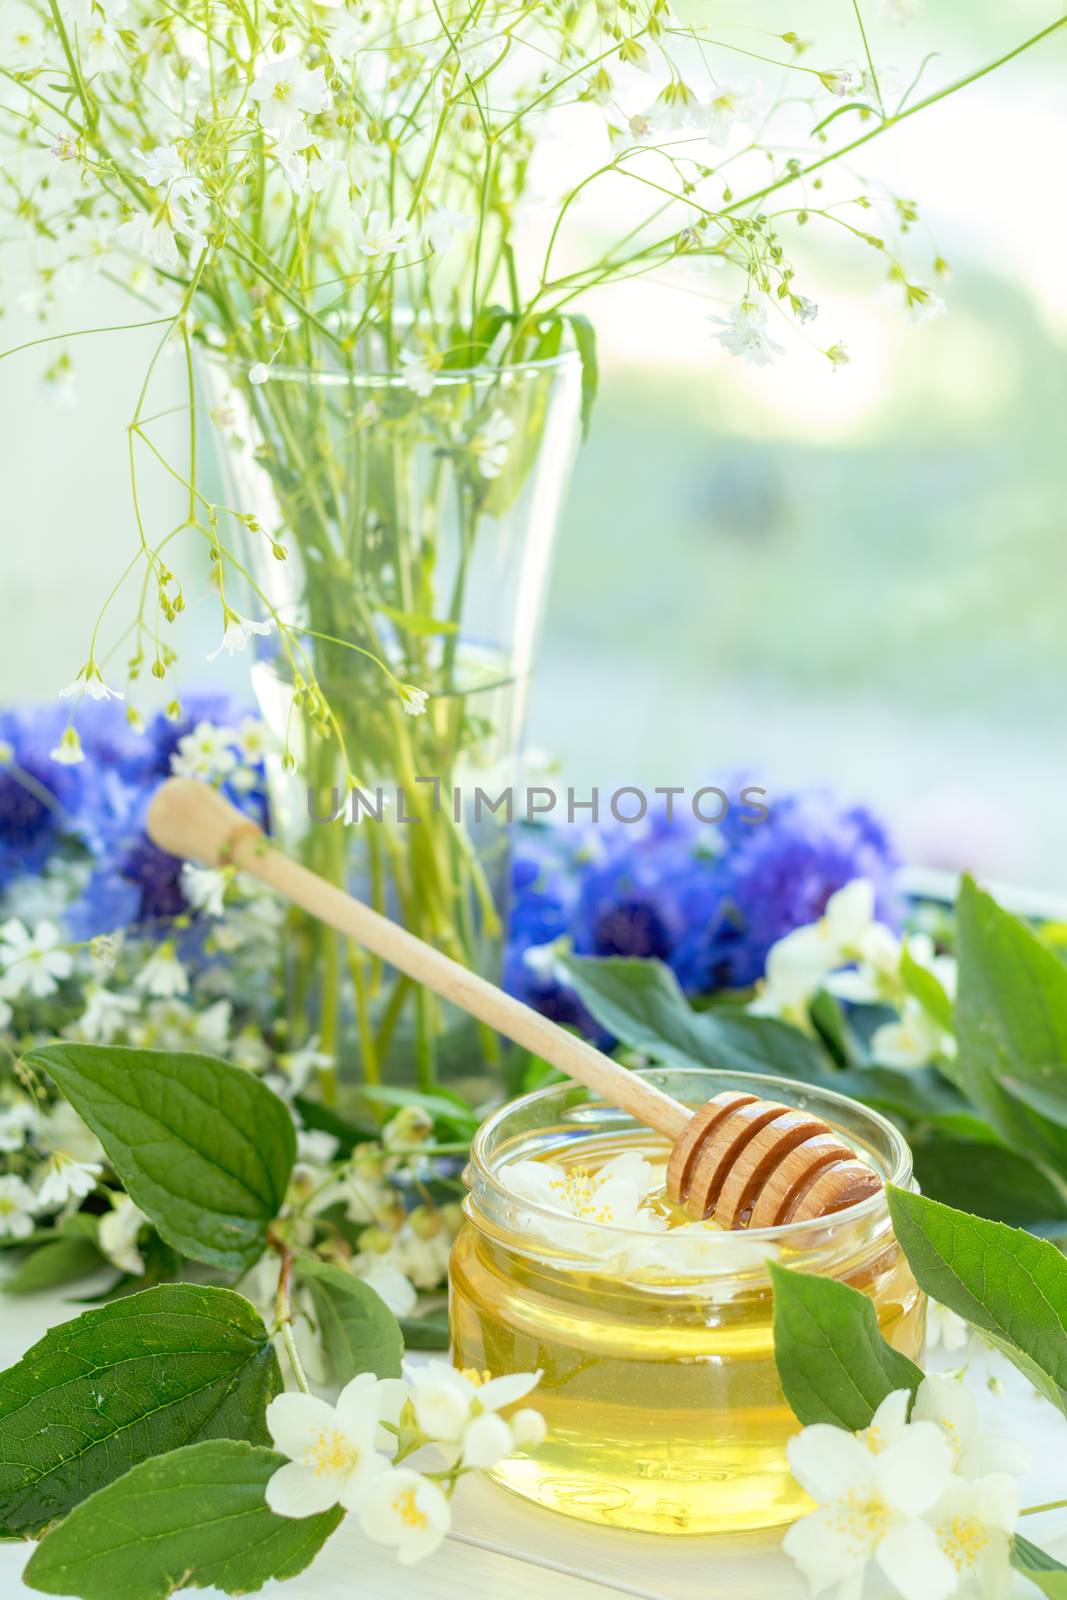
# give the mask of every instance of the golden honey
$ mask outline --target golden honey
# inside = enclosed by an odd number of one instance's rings
[[[659,1231],[598,1221],[596,1176],[623,1154],[645,1157],[658,1176],[669,1150],[661,1138],[573,1085],[562,1085],[514,1102],[485,1122],[472,1147],[465,1223],[454,1245],[450,1270],[452,1356],[456,1366],[498,1373],[541,1369],[544,1377],[532,1398],[545,1415],[549,1436],[534,1452],[505,1461],[493,1474],[505,1487],[544,1506],[597,1523],[667,1534],[753,1530],[788,1523],[811,1507],[789,1473],[785,1445],[798,1426],[783,1397],[774,1363],[768,1259],[850,1283],[872,1297],[884,1337],[913,1358],[922,1344],[924,1303],[892,1234],[884,1194],[820,1221],[746,1233],[688,1227],[653,1186],[647,1204]],[[911,1184],[910,1153],[897,1131],[885,1119],[841,1096],[775,1078],[673,1068],[644,1074],[682,1102],[696,1106],[727,1088],[744,1089],[821,1116],[890,1182]],[[572,1214],[545,1207],[508,1183],[519,1163],[542,1163]]]

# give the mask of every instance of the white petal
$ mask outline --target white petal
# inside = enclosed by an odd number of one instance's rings
[[[374,1374],[364,1373],[356,1376],[342,1390],[336,1403],[336,1424],[347,1435],[357,1441],[372,1436],[380,1415],[379,1381]]]
[[[285,1517],[300,1518],[323,1512],[338,1503],[339,1495],[344,1480],[337,1474],[320,1474],[298,1462],[290,1461],[276,1471],[267,1483],[265,1497],[268,1507],[277,1514]]]
[[[842,1531],[842,1525],[834,1510],[821,1509],[802,1518],[787,1530],[782,1541],[782,1549],[797,1565],[816,1595],[833,1584],[839,1584],[854,1574],[861,1578],[870,1552],[871,1542],[858,1538],[851,1538]]]
[[[882,1497],[892,1509],[907,1517],[922,1515],[942,1496],[952,1474],[954,1454],[944,1434],[936,1424],[920,1421],[909,1425],[902,1435],[881,1454],[873,1458],[876,1479]]]
[[[514,1442],[511,1430],[503,1419],[490,1412],[477,1417],[465,1430],[462,1445],[463,1465],[487,1470],[512,1453]]]
[[[894,1391],[883,1400],[877,1409],[868,1428],[864,1432],[863,1437],[868,1448],[876,1452],[887,1447],[899,1438],[907,1425],[908,1408],[911,1397],[909,1389]]]
[[[317,1397],[296,1393],[284,1393],[275,1397],[267,1407],[265,1418],[272,1439],[277,1449],[292,1459],[300,1460],[323,1429],[336,1429],[337,1422],[333,1408]]]
[[[512,1404],[528,1395],[537,1385],[541,1376],[541,1371],[531,1373],[506,1374],[489,1380],[476,1389],[476,1398],[485,1410],[495,1411]]]
[[[874,888],[871,880],[860,878],[854,880],[830,896],[826,908],[826,917],[835,940],[849,946],[856,946],[873,918],[874,906]]]
[[[876,1554],[878,1564],[903,1597],[913,1600],[943,1600],[957,1589],[957,1574],[952,1564],[939,1547],[934,1529],[918,1519],[896,1524],[879,1543]]]
[[[937,1423],[946,1433],[957,1451],[974,1436],[978,1428],[978,1412],[974,1397],[964,1383],[953,1377],[942,1374],[934,1374],[925,1378],[918,1388],[913,1413],[914,1421],[923,1420]]]
[[[871,1482],[875,1460],[860,1440],[845,1430],[826,1424],[815,1424],[807,1427],[788,1441],[787,1450],[790,1467],[798,1483],[815,1500],[825,1504],[847,1498],[851,1491],[858,1491]]]

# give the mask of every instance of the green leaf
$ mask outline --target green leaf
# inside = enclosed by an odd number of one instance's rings
[[[934,1132],[912,1141],[915,1174],[925,1197],[954,1204],[981,1217],[1030,1228],[1067,1222],[1067,1195],[1040,1167],[1003,1144],[950,1137]]]
[[[0,1375],[0,1525],[10,1532],[33,1533],[148,1456],[204,1438],[231,1436],[266,1439],[262,1412],[281,1386],[278,1363],[263,1323],[247,1300],[230,1290],[181,1284],[160,1286],[89,1311],[50,1330],[16,1365]]]
[[[105,1264],[102,1257],[90,1238],[73,1236],[56,1238],[34,1250],[22,1261],[14,1274],[3,1283],[3,1292],[9,1294],[24,1294],[58,1286],[88,1275]]]
[[[265,1250],[267,1226],[281,1209],[295,1155],[295,1129],[286,1105],[250,1073],[206,1055],[77,1044],[56,1044],[29,1051],[25,1062],[46,1072],[103,1144],[109,1160],[135,1203],[147,1214],[165,1240],[184,1255],[236,1274],[250,1267]]]
[[[585,315],[571,314],[567,317],[571,325],[582,366],[582,392],[580,416],[583,442],[588,438],[593,409],[598,391],[599,375],[596,334],[593,325]]]
[[[1032,1084],[1047,1094],[1057,1081],[1067,1102],[1067,966],[1023,923],[1003,910],[967,877],[962,881],[957,906],[959,965],[959,996],[955,1012],[960,1053],[954,1071],[965,1094],[984,1112],[1006,1141],[1030,1158],[1042,1159],[1067,1178],[1067,1126],[1026,1102],[1005,1085],[1006,1079]]]
[[[988,1124],[934,1068],[901,1070],[871,1065],[836,1073],[825,1080],[826,1084],[904,1122],[923,1123],[969,1139],[996,1138]]]
[[[922,1290],[976,1326],[993,1345],[1006,1355],[1052,1403],[1067,1414],[1067,1261],[1052,1244],[999,1222],[981,1219],[935,1201],[891,1186],[887,1192],[895,1233]]]
[[[559,958],[567,978],[595,1019],[619,1041],[665,1064],[683,1066],[713,1066],[732,1071],[758,1071],[815,1081],[827,1076],[826,1060],[807,1036],[787,1024],[724,1007],[698,1013],[689,1004],[670,969],[658,961],[626,958],[582,958],[570,956]]]
[[[427,1350],[441,1351],[449,1349],[450,1333],[447,1317],[427,1315],[419,1317],[401,1318],[399,1323],[406,1350]]]
[[[337,1266],[308,1258],[298,1260],[295,1265],[296,1275],[310,1290],[321,1337],[334,1381],[343,1385],[359,1373],[372,1372],[379,1378],[400,1377],[404,1343],[399,1324],[379,1294],[363,1280]]]
[[[908,992],[921,1003],[923,1007],[943,1030],[953,1032],[954,1023],[952,1003],[937,976],[928,968],[914,961],[906,942],[901,953],[900,976]]]
[[[379,601],[374,601],[374,609],[388,617],[394,624],[413,636],[431,636],[458,633],[458,623],[398,609]]]
[[[384,1085],[363,1085],[361,1092],[364,1098],[373,1104],[396,1108],[416,1106],[426,1111],[443,1130],[461,1137],[472,1137],[479,1124],[479,1118],[464,1100],[443,1086],[437,1086],[434,1092],[425,1092]]]
[[[894,1349],[882,1338],[873,1302],[867,1295],[831,1278],[798,1272],[769,1262],[774,1291],[773,1325],[776,1363],[783,1391],[792,1410],[803,1424],[828,1423],[853,1431],[867,1427],[880,1403],[894,1390],[907,1389],[914,1393],[924,1374],[914,1363]]]
[[[144,1461],[87,1500],[46,1536],[25,1567],[24,1582],[40,1591],[92,1600],[164,1600],[178,1588],[214,1586],[231,1595],[257,1590],[271,1579],[285,1580],[304,1570],[344,1515],[338,1507],[310,1518],[290,1519],[274,1515],[264,1502],[266,1484],[285,1458],[271,1450],[232,1440],[200,1442]]]
[[[1055,1558],[1017,1533],[1012,1545],[1012,1564],[1027,1576],[1049,1600],[1067,1600],[1067,1568]]]

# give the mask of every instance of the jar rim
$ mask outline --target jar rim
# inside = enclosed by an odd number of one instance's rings
[[[884,1175],[887,1184],[906,1188],[913,1183],[911,1150],[899,1129],[888,1119],[863,1103],[830,1088],[773,1075],[696,1066],[639,1068],[636,1075],[653,1082],[662,1079],[724,1080],[723,1088],[742,1082],[757,1092],[789,1104],[789,1096],[800,1091],[818,1099],[832,1121],[835,1106],[863,1119],[869,1130],[882,1136],[890,1152]],[[577,1227],[624,1243],[650,1238],[649,1231],[572,1218],[514,1193],[497,1178],[486,1147],[504,1120],[519,1108],[584,1095],[586,1099],[571,1101],[575,1104],[603,1105],[609,1112],[617,1109],[581,1085],[565,1081],[524,1095],[501,1106],[481,1123],[471,1143],[469,1174],[473,1167],[481,1185],[509,1207],[520,1203],[523,1212],[550,1221],[557,1229],[573,1221]],[[730,1253],[729,1241],[746,1240],[761,1245],[785,1245],[801,1251],[805,1234],[824,1233],[828,1226],[843,1228],[888,1214],[885,1188],[826,1217],[754,1229],[722,1230],[723,1254]],[[693,1104],[702,1104],[711,1096],[701,1095]]]
[[[460,368],[441,369],[433,374],[434,390],[451,388],[467,384],[490,385],[502,378],[530,373],[569,370],[581,364],[581,356],[577,350],[569,349],[552,356],[493,366],[485,365]],[[345,372],[319,368],[280,364],[270,366],[270,381],[305,382],[310,378],[327,387],[386,389],[407,389],[407,375],[400,369],[370,372],[364,371]],[[203,358],[212,364],[233,371],[249,372],[256,363],[230,355],[203,343],[200,348]]]

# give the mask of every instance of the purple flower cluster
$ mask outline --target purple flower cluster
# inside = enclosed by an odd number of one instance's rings
[[[884,825],[864,806],[844,806],[825,791],[812,789],[772,797],[768,819],[755,825],[732,813],[714,829],[686,817],[652,819],[643,825],[592,829],[539,827],[520,829],[515,841],[505,983],[509,990],[554,1019],[593,1033],[593,1025],[572,991],[561,984],[539,949],[564,935],[577,955],[657,958],[671,967],[684,990],[695,998],[723,989],[746,989],[761,978],[770,946],[792,929],[819,919],[831,894],[856,877],[868,877],[875,886],[878,917],[894,926],[901,916],[892,885],[897,861]]]
[[[20,876],[42,872],[56,856],[88,860],[91,870],[83,891],[68,912],[68,931],[73,938],[88,938],[124,927],[155,931],[190,909],[181,890],[181,862],[157,849],[144,833],[145,812],[156,785],[171,772],[171,760],[182,737],[203,720],[232,727],[242,714],[225,696],[205,694],[188,698],[179,721],[157,714],[141,734],[130,729],[121,705],[86,701],[79,709],[77,721],[85,761],[66,766],[51,758],[68,720],[67,708],[49,706],[0,712],[0,892]],[[263,784],[230,797],[262,824],[267,821],[267,801]]]

